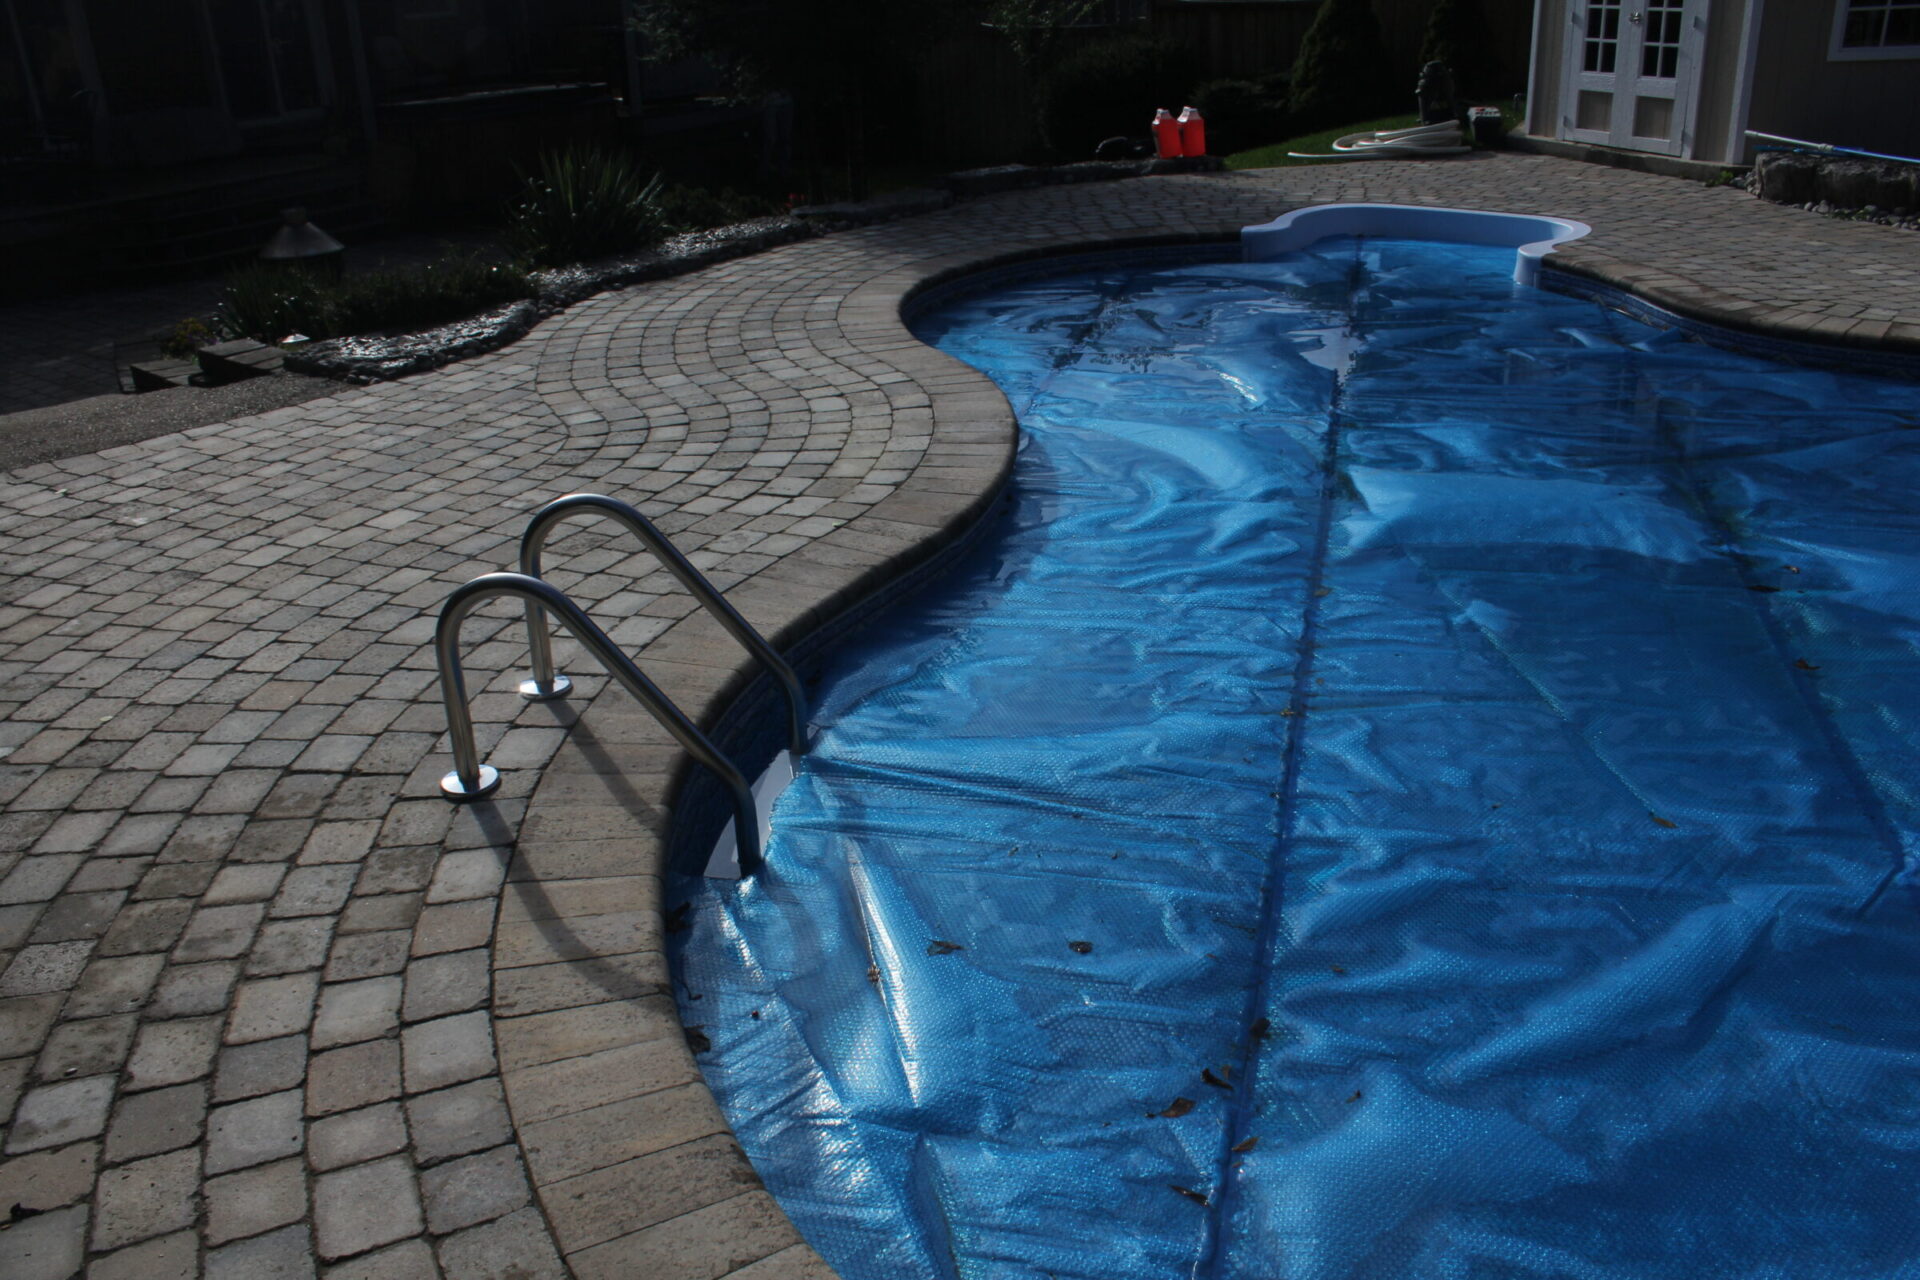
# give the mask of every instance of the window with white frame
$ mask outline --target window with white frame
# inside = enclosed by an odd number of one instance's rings
[[[1836,0],[1830,58],[1841,60],[1920,58],[1920,0]]]

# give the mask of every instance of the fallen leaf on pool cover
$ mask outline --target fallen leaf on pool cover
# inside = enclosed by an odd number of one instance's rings
[[[1087,941],[1077,940],[1075,941],[1070,941],[1068,945],[1073,952],[1083,955],[1090,953],[1093,948],[1091,942]]]
[[[1172,1104],[1158,1115],[1164,1118],[1180,1118],[1191,1112],[1195,1104],[1192,1099],[1184,1097],[1176,1097]]]
[[[703,1028],[704,1024],[700,1025],[688,1026],[684,1028],[687,1041],[691,1050],[696,1054],[706,1052],[711,1049],[711,1040],[704,1032]]]
[[[1795,661],[1795,667],[1802,670],[1809,671],[1816,671],[1820,669],[1818,665],[1810,663],[1805,658],[1800,658]]]
[[[675,933],[683,931],[691,926],[687,918],[692,904],[683,902],[668,913],[666,923],[666,933]]]
[[[1231,1152],[1235,1154],[1243,1154],[1251,1152],[1255,1149],[1259,1141],[1258,1135],[1248,1137],[1248,1138],[1230,1148]]]
[[[933,956],[944,955],[965,949],[963,945],[948,941],[940,940],[934,940],[928,945],[926,954]]]
[[[1209,1068],[1203,1068],[1202,1075],[1203,1081],[1212,1086],[1223,1089],[1230,1089],[1233,1087],[1226,1080],[1218,1076]]]
[[[1677,824],[1656,814],[1649,815],[1656,824],[1664,828],[1671,829],[1677,828]]]
[[[1209,1203],[1209,1197],[1202,1192],[1174,1184],[1168,1184],[1170,1188],[1183,1196],[1200,1204],[1205,1205]]]
[[[1357,1090],[1345,1100],[1350,1104],[1360,1100],[1363,1096],[1363,1091]]]

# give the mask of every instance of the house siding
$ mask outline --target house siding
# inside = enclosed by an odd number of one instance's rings
[[[1691,158],[1737,162],[1744,148],[1734,122],[1741,69],[1745,57],[1748,0],[1710,0],[1698,90],[1698,104],[1693,118]]]
[[[1765,7],[1748,128],[1801,139],[1910,156],[1920,155],[1920,59],[1833,61],[1828,56],[1835,0],[1774,0]]]
[[[1535,136],[1553,138],[1560,137],[1561,91],[1566,42],[1570,35],[1570,17],[1566,0],[1540,0],[1534,22],[1534,53],[1532,63],[1532,80],[1528,89],[1527,132]]]

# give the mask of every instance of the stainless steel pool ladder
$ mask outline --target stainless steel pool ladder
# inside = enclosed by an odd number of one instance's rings
[[[574,512],[609,514],[631,530],[709,612],[766,667],[786,694],[789,716],[789,749],[795,756],[806,752],[806,705],[800,682],[790,667],[644,515],[625,503],[599,495],[575,494],[551,502],[533,517],[521,542],[521,573],[490,573],[458,587],[443,606],[436,629],[435,646],[455,766],[439,783],[443,795],[457,802],[479,800],[500,786],[499,771],[479,761],[459,650],[460,631],[467,616],[483,602],[504,596],[519,597],[525,604],[534,676],[519,687],[528,700],[558,699],[571,689],[571,680],[553,670],[546,615],[552,614],[637,699],[692,757],[712,771],[730,793],[740,873],[749,874],[760,862],[760,824],[752,789],[744,775],[570,597],[540,578],[541,552],[551,529]]]
[[[611,518],[626,527],[710,614],[759,662],[782,688],[787,703],[789,748],[796,757],[807,752],[806,702],[801,683],[789,665],[677,548],[638,509],[611,497],[579,492],[552,501],[533,516],[523,536],[519,553],[520,573],[535,578],[542,577],[542,553],[550,532],[574,514],[595,514]],[[571,686],[567,677],[554,671],[548,632],[542,610],[529,602],[527,613],[533,678],[520,686],[521,696],[537,701],[564,696]]]

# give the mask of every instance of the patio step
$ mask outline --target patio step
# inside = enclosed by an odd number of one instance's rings
[[[203,375],[201,381],[206,385],[221,385],[255,377],[266,376],[280,372],[284,362],[284,355],[280,348],[247,339],[237,339],[197,349],[198,366]]]
[[[191,381],[201,370],[194,361],[159,359],[150,361],[133,363],[129,367],[133,388],[136,393],[168,389],[192,385]]]

